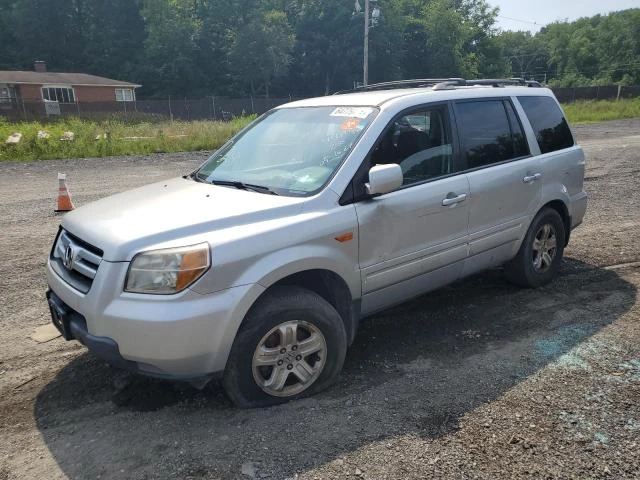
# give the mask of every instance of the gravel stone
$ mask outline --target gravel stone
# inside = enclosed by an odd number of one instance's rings
[[[0,479],[156,479],[243,479],[247,461],[260,467],[250,471],[275,479],[353,479],[356,467],[368,479],[565,479],[640,479],[639,431],[640,413],[640,312],[637,293],[640,282],[640,119],[576,126],[575,131],[587,154],[586,187],[590,197],[586,222],[572,233],[561,276],[548,287],[525,291],[506,283],[499,269],[485,272],[366,319],[349,351],[339,383],[314,399],[257,410],[237,410],[215,382],[200,391],[185,385],[132,376],[119,392],[121,373],[91,356],[80,344],[56,339],[39,344],[28,337],[36,327],[49,323],[44,266],[61,218],[53,213],[58,172],[64,172],[76,207],[123,190],[188,173],[206,159],[206,153],[191,153],[0,164],[0,327]]]

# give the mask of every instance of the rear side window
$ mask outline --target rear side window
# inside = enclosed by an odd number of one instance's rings
[[[514,148],[514,157],[522,157],[530,154],[529,147],[522,127],[511,102],[505,101],[504,103],[506,108],[511,128]]]
[[[520,124],[514,114],[508,115],[508,108],[512,108],[510,103],[502,100],[479,101],[463,102],[456,105],[456,112],[461,132],[461,137],[466,158],[467,168],[471,169],[485,166],[524,156],[529,154],[528,150]]]
[[[573,146],[574,142],[569,126],[560,109],[553,98],[544,96],[517,97],[530,122],[535,133],[542,154],[559,150]]]

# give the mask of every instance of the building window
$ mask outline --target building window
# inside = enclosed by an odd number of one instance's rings
[[[115,89],[115,91],[116,101],[121,102],[130,102],[135,100],[135,97],[133,89],[127,88],[117,88],[119,89]]]
[[[75,103],[75,96],[73,88],[69,87],[42,87],[42,96],[43,100],[52,101],[56,101],[60,103]]]
[[[1,86],[0,89],[0,104],[3,103],[11,103],[15,100],[16,96],[15,95],[15,91],[13,87],[9,87]]]

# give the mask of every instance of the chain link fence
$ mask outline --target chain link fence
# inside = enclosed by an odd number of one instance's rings
[[[154,118],[188,121],[199,120],[221,120],[226,121],[239,116],[255,114],[261,114],[277,106],[296,100],[297,98],[288,97],[284,98],[242,98],[212,97],[196,99],[168,97],[164,99],[140,100],[128,102],[81,102],[66,104],[59,104],[60,116],[73,116],[92,119],[102,119],[112,117],[137,119]],[[5,108],[0,108],[0,114],[12,120],[40,120],[47,117],[43,102],[37,101],[32,102],[18,100],[11,104],[7,104]]]
[[[187,121],[198,120],[219,120],[226,121],[235,117],[254,114],[261,114],[275,107],[299,99],[290,97],[282,98],[233,98],[212,96],[198,99],[168,97],[163,99],[138,100],[131,102],[79,102],[71,104],[60,104],[60,115],[94,119],[102,119],[114,116],[135,119],[155,118]],[[552,89],[561,103],[569,103],[579,100],[609,100],[635,98],[640,97],[640,86],[613,86],[562,88]],[[40,120],[47,117],[43,102],[24,102],[18,99],[12,102],[0,104],[0,116],[4,116],[11,120]]]
[[[610,100],[636,98],[640,96],[640,86],[627,86],[611,85],[609,86],[583,87],[555,88],[552,89],[557,99],[562,103],[571,103],[580,100]]]

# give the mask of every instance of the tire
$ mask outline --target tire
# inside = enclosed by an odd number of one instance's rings
[[[547,284],[555,278],[560,271],[565,243],[565,226],[562,218],[558,212],[551,208],[544,208],[536,215],[529,228],[522,244],[515,258],[505,265],[505,273],[508,280],[517,285],[527,288],[536,288]],[[549,228],[548,237],[544,240],[546,232],[545,228]],[[548,248],[555,243],[555,247],[553,251]],[[541,252],[547,252],[546,258]],[[554,238],[555,242],[550,241]]]
[[[347,347],[347,336],[342,318],[332,305],[318,295],[306,289],[293,286],[273,287],[251,308],[235,338],[223,376],[223,385],[227,394],[236,405],[243,408],[261,407],[278,404],[317,393],[334,383],[342,369]],[[308,377],[306,384],[300,379]]]

